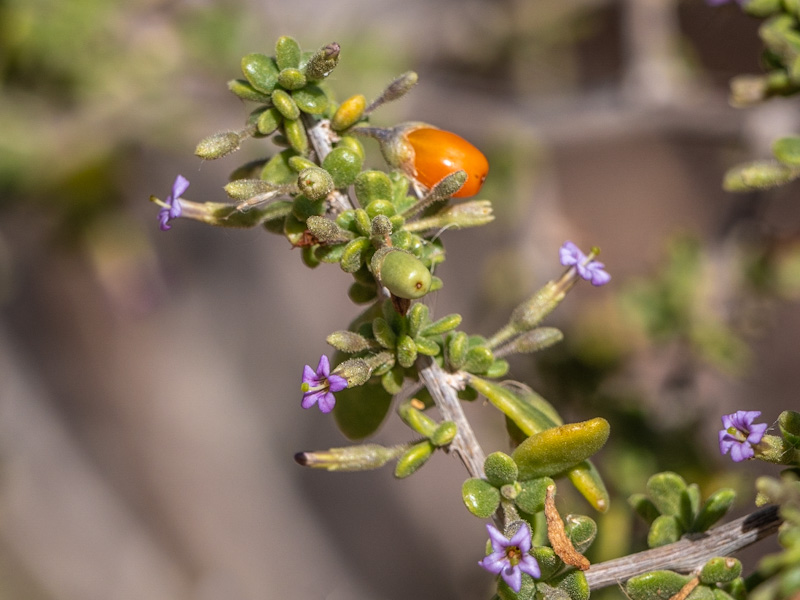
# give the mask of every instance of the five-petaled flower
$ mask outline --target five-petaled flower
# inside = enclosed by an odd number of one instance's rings
[[[764,423],[754,424],[753,421],[761,415],[761,411],[739,411],[722,417],[724,429],[719,431],[719,443],[720,451],[723,455],[729,452],[734,462],[740,462],[753,457],[755,453],[753,446],[761,441],[768,426]]]
[[[523,572],[535,578],[540,577],[541,573],[537,561],[529,552],[531,548],[531,533],[527,524],[523,524],[509,540],[500,531],[491,524],[486,525],[493,551],[478,563],[481,567],[494,574],[500,574],[508,586],[517,594],[521,589],[521,577]]]
[[[330,373],[330,364],[327,356],[322,355],[315,372],[308,364],[304,366],[301,388],[303,392],[303,398],[301,404],[302,408],[308,409],[317,404],[322,413],[328,413],[333,410],[335,403],[334,393],[345,389],[348,385],[347,379],[338,375]]]
[[[610,274],[605,270],[605,265],[584,254],[572,241],[566,241],[559,250],[560,263],[565,266],[575,266],[579,276],[586,280],[591,282],[593,286],[601,286],[609,282],[611,278]]]
[[[181,204],[179,200],[180,196],[189,188],[189,181],[181,175],[178,175],[172,185],[171,193],[167,198],[158,215],[160,222],[160,228],[165,231],[171,229],[168,221],[180,217],[182,213]]]

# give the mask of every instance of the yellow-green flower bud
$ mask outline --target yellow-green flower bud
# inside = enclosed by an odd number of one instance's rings
[[[369,340],[356,332],[345,330],[340,330],[327,335],[326,342],[337,350],[351,354],[361,352],[373,347]]]
[[[339,227],[333,220],[320,216],[310,215],[306,220],[306,225],[310,233],[322,244],[339,244],[347,242],[353,239],[353,234]]]
[[[258,179],[239,179],[230,182],[224,186],[224,190],[229,197],[238,200],[246,200],[259,195],[277,191],[279,187],[269,182]]]
[[[418,74],[412,71],[403,74],[391,82],[376,100],[372,102],[366,112],[368,113],[373,111],[384,103],[396,100],[404,96],[418,82]]]
[[[204,139],[198,144],[195,150],[195,155],[205,160],[210,160],[217,159],[238,150],[241,139],[240,133],[231,131],[215,134]]]
[[[305,74],[307,79],[311,81],[325,79],[338,63],[340,52],[340,47],[338,43],[333,42],[321,48],[307,61],[305,68]]]
[[[374,217],[371,222],[370,238],[375,243],[383,243],[383,240],[389,237],[392,231],[392,226],[390,221],[386,216],[378,214]]]
[[[280,36],[276,42],[275,51],[275,60],[280,71],[287,68],[299,68],[302,53],[299,45],[296,40],[288,36]]]
[[[275,89],[271,96],[272,102],[276,109],[288,120],[297,120],[300,116],[300,111],[297,105],[291,96],[285,91],[281,89]]]
[[[363,117],[366,104],[366,98],[361,94],[357,94],[342,102],[334,114],[331,120],[331,128],[335,131],[342,131],[357,123]]]
[[[299,69],[291,67],[287,67],[280,71],[278,77],[278,84],[288,90],[297,90],[306,85],[306,79],[302,72]]]
[[[332,150],[325,158],[322,163],[322,167],[332,175],[336,188],[341,188],[346,187],[353,183],[360,172],[362,167],[362,159],[354,152],[348,148],[338,147]]]
[[[435,449],[429,440],[425,440],[413,446],[398,460],[394,474],[397,478],[401,479],[409,476],[425,464],[432,455]]]
[[[329,102],[328,98],[322,89],[314,85],[306,85],[305,87],[296,90],[292,93],[292,97],[300,110],[306,113],[315,115],[324,113],[328,106]]]
[[[333,178],[326,170],[316,166],[312,166],[301,171],[298,177],[298,186],[301,192],[309,198],[313,200],[320,200],[326,198],[334,188]]]
[[[346,379],[348,383],[348,387],[354,387],[362,385],[368,381],[371,375],[372,371],[369,365],[364,359],[358,358],[345,360],[331,372]]]
[[[277,85],[279,70],[272,58],[264,54],[256,53],[252,53],[243,57],[241,63],[242,72],[249,83],[257,90],[265,94],[271,94]]]

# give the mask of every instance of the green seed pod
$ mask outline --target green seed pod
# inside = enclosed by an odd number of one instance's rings
[[[247,80],[256,90],[266,94],[271,94],[277,85],[279,69],[276,65],[272,58],[264,54],[256,53],[246,55],[242,58],[241,63],[242,72]]]
[[[346,245],[340,263],[342,270],[349,273],[353,273],[359,270],[363,264],[363,256],[366,251],[372,247],[370,241],[366,238],[361,237],[353,240]]]
[[[435,431],[430,437],[430,441],[437,447],[442,447],[446,446],[452,442],[458,431],[455,423],[451,421],[445,421],[439,425]]]
[[[466,371],[473,373],[485,373],[494,361],[494,357],[491,351],[484,346],[477,346],[469,349],[466,357],[466,361],[463,367]]]
[[[610,497],[603,480],[598,470],[589,459],[580,463],[566,472],[567,477],[578,492],[582,494],[592,507],[599,512],[604,513],[609,509],[610,503]]]
[[[653,522],[648,533],[647,543],[650,548],[654,548],[666,545],[677,541],[683,533],[683,530],[679,524],[676,516],[670,515],[662,514]]]
[[[584,515],[575,515],[569,514],[564,520],[566,533],[572,543],[574,548],[580,553],[584,553],[592,543],[596,537],[598,529],[595,521],[589,517]]]
[[[724,488],[715,492],[707,499],[698,513],[691,528],[692,532],[705,532],[727,513],[735,501],[736,494],[735,490],[728,488]]]
[[[260,178],[275,184],[294,184],[297,179],[297,172],[292,169],[289,165],[289,159],[296,154],[293,150],[284,150],[271,158],[265,165],[261,173]]]
[[[345,130],[358,122],[363,116],[366,105],[366,100],[363,95],[357,94],[344,101],[335,112],[331,120],[331,128],[337,132]]]
[[[449,314],[426,326],[421,330],[421,334],[427,337],[439,335],[450,332],[461,324],[462,318],[460,314]]]
[[[286,119],[284,123],[284,130],[290,145],[294,150],[303,155],[308,154],[309,145],[307,133],[301,119],[291,120]]]
[[[520,490],[515,499],[515,504],[522,510],[528,513],[533,514],[543,511],[545,500],[547,487],[555,482],[549,477],[543,477],[521,482],[520,483]]]
[[[256,124],[259,132],[264,135],[269,135],[275,132],[282,122],[283,118],[279,111],[274,107],[270,107],[260,113]]]
[[[233,79],[228,82],[228,89],[240,98],[244,100],[262,103],[264,104],[271,103],[271,99],[270,94],[261,92],[251,85],[247,80],[239,79]]]
[[[297,68],[288,67],[281,70],[278,76],[278,84],[287,90],[298,90],[306,85],[306,79],[304,74]]]
[[[299,68],[302,53],[299,45],[296,40],[288,36],[280,36],[276,42],[275,51],[275,59],[278,69],[282,70],[288,68]]]
[[[398,408],[398,414],[404,422],[416,432],[426,437],[431,437],[437,429],[437,424],[433,419],[421,411],[413,407],[410,402],[404,402]]]
[[[324,159],[322,165],[332,176],[334,180],[336,188],[343,188],[348,186],[354,182],[361,170],[362,164],[362,159],[351,150],[343,147],[336,147]]]
[[[699,575],[700,582],[707,585],[713,585],[719,583],[726,583],[732,581],[740,576],[742,571],[742,565],[740,561],[731,557],[716,557],[708,561],[703,567]]]
[[[510,366],[508,362],[504,359],[495,359],[491,365],[485,370],[485,376],[492,379],[499,378],[504,376],[508,373]]]
[[[430,272],[421,261],[412,254],[404,251],[392,248],[387,248],[388,252],[376,252],[372,260],[372,270],[376,275],[381,283],[396,297],[410,299],[418,299],[427,294],[431,285],[431,276]]]
[[[389,350],[394,350],[397,343],[397,336],[387,321],[381,317],[376,317],[372,322],[372,329],[373,335],[377,342],[383,347]]]
[[[476,478],[472,478],[466,480],[462,486],[462,499],[467,509],[474,515],[480,518],[488,518],[493,515],[500,503],[500,493],[498,489],[485,480]]]
[[[500,451],[491,453],[487,456],[484,462],[484,469],[488,482],[498,488],[504,485],[513,483],[518,477],[518,468],[512,457]]]
[[[377,297],[377,287],[374,285],[368,285],[357,282],[354,282],[348,289],[348,298],[356,304],[366,304],[374,301]]]
[[[300,116],[300,111],[297,105],[291,96],[285,91],[281,89],[275,89],[271,95],[272,102],[276,109],[288,120],[297,120]]]
[[[512,455],[519,468],[519,479],[522,481],[534,478],[559,474],[583,461],[598,451],[607,441],[610,431],[609,423],[600,417],[583,422],[568,424],[549,429],[529,437],[516,448]]]
[[[465,365],[468,348],[468,337],[466,333],[462,332],[456,332],[448,336],[447,345],[447,361],[454,370],[459,370]]]
[[[392,183],[388,176],[384,172],[375,170],[368,170],[359,173],[354,183],[354,188],[357,199],[361,206],[365,207],[375,200],[384,200],[392,198]]]
[[[428,439],[413,446],[398,460],[394,474],[396,478],[401,479],[409,476],[421,467],[433,454],[435,448]]]
[[[626,594],[633,600],[665,600],[670,598],[679,592],[683,586],[691,580],[693,576],[687,575],[682,575],[672,571],[661,570],[651,572],[641,575],[629,579],[625,586]]]
[[[419,334],[423,326],[427,321],[429,317],[429,310],[427,306],[421,303],[416,303],[410,309],[406,316],[409,328],[409,334],[412,338],[416,338]]]
[[[217,159],[238,150],[241,139],[241,136],[236,132],[232,131],[228,131],[212,135],[204,139],[196,146],[195,155],[205,160],[210,160]]]
[[[304,88],[295,90],[291,95],[300,110],[306,113],[316,115],[324,113],[329,104],[328,98],[322,89],[314,85],[306,85]]]
[[[305,66],[305,72],[306,78],[310,81],[323,80],[335,68],[338,63],[340,52],[340,47],[338,43],[333,42],[321,48],[310,57]]]
[[[396,352],[398,363],[403,367],[408,368],[412,366],[416,360],[417,356],[417,351],[416,344],[410,336],[406,335],[398,336],[396,347]]]
[[[651,500],[645,495],[645,494],[637,493],[631,495],[628,500],[629,505],[634,509],[636,513],[648,523],[648,525],[652,524],[660,514],[658,510]]]
[[[662,515],[670,515],[678,517],[681,513],[681,505],[687,486],[683,478],[675,473],[671,472],[662,472],[654,475],[649,478],[646,484],[646,488],[648,495],[652,500]]]
[[[334,188],[334,183],[332,178],[327,171],[317,166],[313,166],[305,169],[300,172],[298,178],[298,186],[301,192],[309,198],[313,200],[321,200],[327,197]]]
[[[337,350],[350,354],[361,352],[372,347],[369,340],[355,332],[344,330],[340,330],[327,335],[326,342]]]
[[[361,160],[363,162],[365,158],[365,151],[362,143],[353,136],[343,135],[340,139],[336,146],[338,148],[347,148],[356,154]]]
[[[778,420],[778,424],[781,434],[786,442],[790,445],[800,449],[800,412],[788,410],[780,413]]]

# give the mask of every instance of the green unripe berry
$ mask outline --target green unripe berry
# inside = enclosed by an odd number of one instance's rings
[[[320,200],[326,197],[334,188],[334,183],[332,178],[327,171],[319,167],[314,166],[307,168],[300,172],[298,179],[298,186],[300,190],[304,195],[313,200]]]
[[[410,253],[395,249],[391,251],[383,254],[378,270],[373,268],[373,272],[378,273],[380,282],[396,297],[409,299],[418,299],[427,294],[431,285],[431,273],[420,260]],[[374,256],[378,258],[378,253]]]

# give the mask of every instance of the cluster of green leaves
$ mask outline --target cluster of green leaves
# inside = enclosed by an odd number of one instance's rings
[[[742,566],[739,560],[729,557],[715,557],[705,563],[697,576],[680,574],[669,570],[654,571],[629,579],[624,589],[631,600],[668,600],[678,594],[687,585],[697,584],[686,597],[687,600],[744,600],[746,596],[745,581],[741,578]]]

